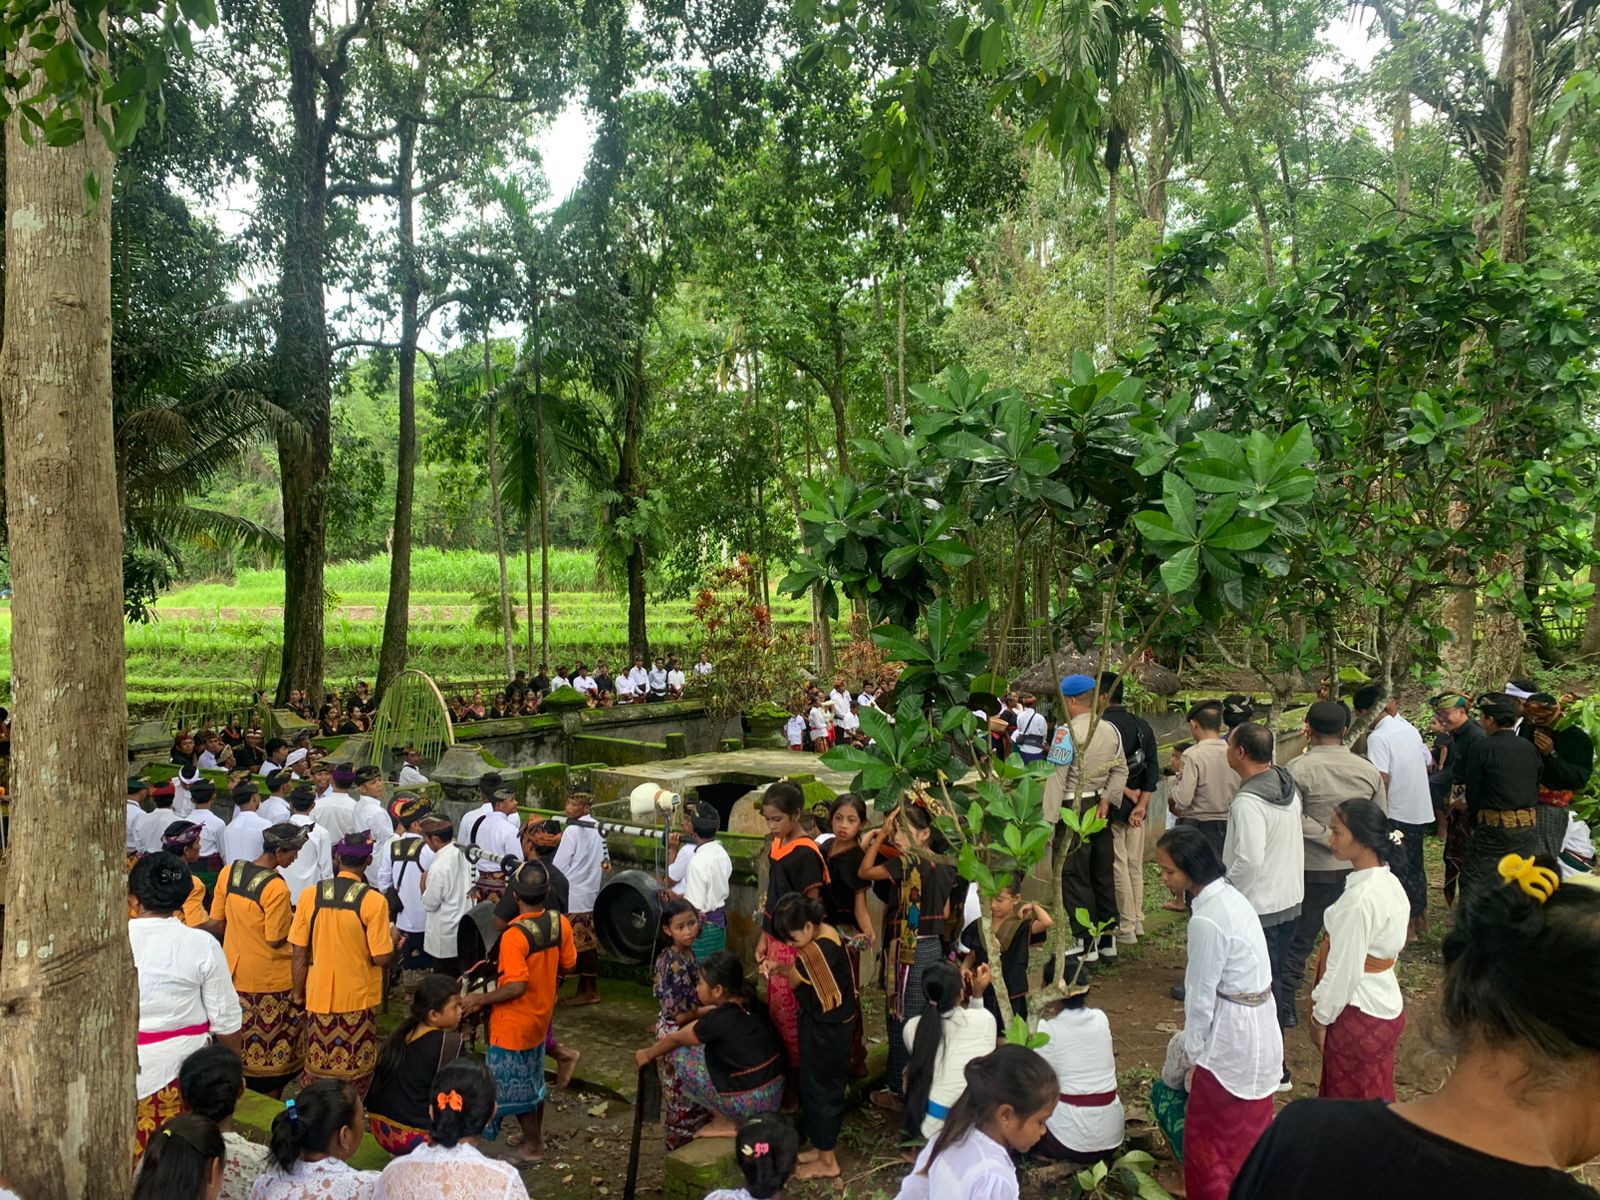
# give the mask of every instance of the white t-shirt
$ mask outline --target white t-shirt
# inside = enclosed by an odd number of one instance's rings
[[[592,913],[601,886],[604,860],[603,836],[592,819],[585,817],[567,823],[559,845],[552,859],[553,866],[564,874],[569,882],[569,916]]]
[[[703,914],[725,907],[728,898],[731,884],[731,859],[726,849],[716,840],[700,844],[688,866],[683,888],[684,899]]]
[[[207,1031],[170,1037],[138,1046],[137,1097],[148,1097],[176,1079],[183,1060],[208,1043],[211,1034],[232,1034],[242,1027],[242,1012],[220,942],[212,935],[187,926],[178,918],[145,917],[128,920],[128,933],[138,977],[139,997],[138,1032],[148,1035],[201,1027]]]
[[[201,826],[199,855],[203,858],[225,854],[227,824],[214,812],[208,807],[197,807],[188,819],[192,822]]]
[[[663,692],[667,689],[668,676],[664,667],[657,666],[652,668],[648,673],[648,682],[652,692]]]
[[[459,925],[471,906],[471,895],[474,879],[473,869],[460,847],[452,843],[438,852],[429,866],[426,889],[420,894],[425,916],[424,950],[429,954],[441,958],[452,958],[457,954]]]
[[[620,674],[614,679],[617,698],[632,698],[636,693],[636,686],[628,674]]]
[[[558,675],[551,677],[551,689],[552,691],[565,687],[572,687],[571,682],[568,678]]]
[[[627,672],[627,677],[632,684],[635,691],[645,691],[648,687],[648,673],[642,665],[636,665],[629,668]]]
[[[288,822],[292,814],[292,810],[286,799],[273,795],[268,795],[262,799],[258,811],[271,824],[276,824]]]
[[[832,724],[828,711],[819,705],[811,708],[808,713],[808,722],[811,733],[814,740],[827,737],[831,734]]]
[[[1428,778],[1431,756],[1418,730],[1401,715],[1385,715],[1368,732],[1366,755],[1370,762],[1387,778],[1387,810],[1390,820],[1405,824],[1432,824],[1435,819]]]
[[[289,823],[310,828],[308,837],[293,863],[278,870],[289,888],[292,905],[297,903],[304,889],[333,876],[331,857],[332,841],[327,831],[319,826],[309,814],[293,813]]]
[[[1095,1009],[1062,1010],[1056,1017],[1040,1023],[1040,1032],[1048,1034],[1050,1040],[1037,1051],[1056,1070],[1061,1095],[1088,1096],[1110,1093],[1113,1098],[1108,1104],[1089,1107],[1059,1103],[1047,1123],[1047,1128],[1064,1147],[1087,1153],[1113,1149],[1123,1142],[1125,1116],[1118,1089],[1112,1034],[1105,1012]]]
[[[795,747],[803,746],[806,722],[800,715],[796,714],[790,718],[786,725],[786,734],[789,745]]]
[[[952,1010],[943,1020],[940,1044],[936,1056],[929,1098],[930,1105],[939,1105],[947,1110],[955,1104],[965,1090],[965,1067],[971,1060],[991,1054],[996,1048],[998,1026],[994,1016],[983,1005],[980,998]],[[904,1043],[909,1053],[914,1044],[916,1029],[922,1019],[933,1019],[937,1014],[927,1011],[907,1022],[904,1028]],[[931,1108],[921,1126],[922,1135],[931,1141],[944,1124],[943,1116],[935,1116]]]
[[[257,811],[236,811],[226,830],[226,858],[229,863],[242,860],[249,861],[261,856],[264,852],[263,833],[271,824]]]
[[[835,689],[830,692],[828,700],[832,707],[835,717],[841,720],[851,713],[851,700],[848,692],[840,689]]]
[[[156,853],[162,851],[162,839],[165,829],[171,824],[182,819],[170,808],[156,808],[141,814],[135,825],[135,833],[138,848],[147,853]]]
[[[328,833],[331,845],[339,842],[353,829],[357,827],[355,800],[348,794],[330,789],[317,797],[312,814],[318,826]]]
[[[669,689],[675,689],[682,690],[686,685],[686,678],[683,672],[679,669],[674,668],[668,671],[667,676],[667,685]]]
[[[710,675],[713,665],[703,659],[695,664],[694,669],[695,674],[701,676]]]
[[[572,686],[577,690],[584,693],[590,693],[596,690],[596,684],[594,678],[586,674],[573,677]]]
[[[397,775],[397,784],[402,787],[409,786],[419,786],[429,782],[428,778],[418,769],[408,764],[403,764]]]

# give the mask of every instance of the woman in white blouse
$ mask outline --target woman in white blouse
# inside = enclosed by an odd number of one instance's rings
[[[1057,1073],[1060,1103],[1048,1121],[1047,1131],[1034,1153],[1047,1158],[1081,1163],[1112,1162],[1125,1137],[1125,1112],[1119,1096],[1112,1030],[1105,1012],[1088,1006],[1089,986],[1077,984],[1061,999],[1045,1006],[1038,1030],[1050,1039],[1037,1050]]]
[[[474,1060],[458,1059],[440,1070],[432,1083],[430,1141],[389,1162],[379,1178],[374,1200],[528,1200],[528,1192],[519,1174],[509,1162],[485,1156],[478,1148],[479,1139],[495,1110],[496,1088],[488,1067]]]
[[[1336,807],[1329,824],[1330,847],[1335,858],[1352,864],[1342,895],[1324,914],[1326,934],[1319,954],[1311,1013],[1311,1034],[1324,1055],[1319,1095],[1326,1098],[1379,1099],[1395,1103],[1394,1054],[1404,1026],[1403,1000],[1393,967],[1405,943],[1410,912],[1404,886],[1390,868],[1404,853],[1403,837],[1392,831],[1384,812],[1369,799],[1348,800]]]
[[[273,1120],[269,1149],[272,1161],[251,1189],[250,1200],[373,1200],[379,1174],[353,1168],[347,1162],[359,1149],[366,1128],[362,1100],[351,1082],[325,1078],[308,1084]]]
[[[964,989],[961,973],[951,963],[941,962],[927,967],[921,980],[928,1007],[905,1024],[902,1037],[910,1055],[905,1075],[905,1105],[902,1116],[902,1130],[907,1140],[934,1138],[965,1088],[965,1073],[968,1063],[993,1051],[998,1037],[997,1021],[983,1004],[983,993],[991,983],[990,968],[981,965],[972,977],[971,1000],[962,1005]]]
[[[1183,1136],[1185,1181],[1188,1200],[1225,1200],[1235,1176],[1257,1140],[1273,1119],[1273,1098],[1282,1076],[1283,1048],[1272,992],[1272,975],[1262,925],[1251,903],[1226,881],[1222,862],[1198,828],[1186,825],[1167,831],[1158,842],[1157,861],[1163,881],[1175,895],[1192,895],[1185,983],[1185,1027],[1175,1039],[1189,1081]]]
[[[136,1141],[140,1153],[159,1124],[183,1110],[178,1081],[180,1066],[189,1055],[213,1041],[239,1051],[242,1012],[223,950],[216,938],[175,918],[191,892],[192,875],[182,859],[163,852],[148,855],[135,865],[129,876],[129,936],[139,984],[138,1056]]]

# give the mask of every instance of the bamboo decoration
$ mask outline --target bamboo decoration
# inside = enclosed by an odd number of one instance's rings
[[[394,678],[385,689],[372,723],[368,755],[372,762],[381,762],[385,750],[412,745],[427,759],[434,760],[446,748],[455,744],[450,715],[444,698],[432,678],[421,670],[408,669]]]

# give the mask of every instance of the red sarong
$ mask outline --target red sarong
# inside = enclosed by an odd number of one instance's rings
[[[1396,1048],[1405,1024],[1404,1012],[1397,1018],[1386,1020],[1366,1014],[1353,1005],[1347,1005],[1326,1032],[1319,1096],[1323,1098],[1395,1101],[1394,1064]]]
[[[1183,1165],[1187,1200],[1225,1200],[1242,1165],[1273,1118],[1274,1109],[1272,1096],[1248,1101],[1232,1095],[1204,1068],[1196,1068],[1185,1112]]]

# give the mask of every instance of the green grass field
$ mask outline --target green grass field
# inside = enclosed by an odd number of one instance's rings
[[[223,680],[275,683],[281,650],[282,570],[246,570],[233,581],[202,581],[173,590],[159,599],[156,621],[126,627],[128,703],[135,712],[158,707],[186,688]],[[504,669],[500,633],[475,622],[480,594],[494,595],[499,583],[494,555],[479,552],[419,550],[413,558],[409,663],[443,681],[499,677]],[[626,648],[627,603],[620,591],[605,590],[589,553],[563,550],[551,555],[551,659],[567,665],[606,656],[616,665]],[[326,679],[343,684],[373,675],[381,643],[388,574],[388,558],[331,564],[326,577],[330,608],[326,615]],[[647,630],[653,649],[692,657],[699,649],[689,600],[651,602],[647,608]],[[775,597],[774,616],[781,625],[804,626],[809,619],[809,604]],[[10,611],[0,606],[0,675],[10,676]],[[514,604],[524,604],[521,556],[507,563]],[[526,663],[527,626],[519,615],[516,633],[518,663]],[[535,602],[537,618],[537,562],[535,558]]]

